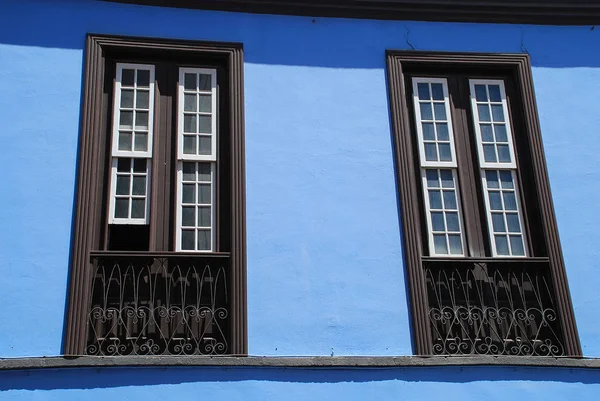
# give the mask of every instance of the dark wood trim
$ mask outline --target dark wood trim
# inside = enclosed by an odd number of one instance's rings
[[[421,262],[426,259],[422,251],[420,222],[418,221],[419,207],[415,193],[419,192],[415,180],[416,175],[412,153],[410,123],[408,119],[403,70],[410,66],[445,68],[452,69],[500,69],[515,76],[517,95],[522,106],[525,124],[524,130],[529,146],[529,157],[531,161],[532,176],[536,190],[536,202],[540,212],[547,255],[542,258],[529,258],[533,261],[548,260],[551,271],[564,336],[566,356],[582,356],[582,351],[577,331],[552,201],[533,86],[533,81],[529,56],[525,54],[447,53],[443,52],[387,51],[388,83],[398,186],[401,208],[402,224],[404,235],[404,249],[410,297],[414,335],[415,355],[431,355],[431,343],[427,310],[427,300]],[[476,258],[484,261],[488,258]]]
[[[90,256],[99,242],[102,211],[101,193],[102,189],[102,175],[104,159],[101,145],[105,139],[105,123],[102,116],[103,88],[107,53],[121,51],[144,51],[181,55],[192,54],[225,59],[229,67],[229,98],[231,103],[230,120],[231,162],[232,166],[231,183],[233,188],[230,201],[232,205],[231,228],[232,241],[230,254],[232,274],[231,281],[231,322],[232,332],[231,353],[238,355],[247,354],[246,270],[244,138],[243,83],[243,46],[238,43],[221,43],[140,38],[97,35],[87,35],[84,91],[79,146],[75,215],[74,219],[65,340],[63,346],[64,355],[84,355],[87,332],[87,314],[90,286]]]
[[[253,13],[296,15],[316,17],[333,17],[396,20],[506,23],[561,25],[595,25],[600,23],[600,2],[593,0],[575,0],[571,1],[559,0],[528,0],[522,1],[512,0],[341,0],[164,0],[104,0],[115,2],[171,7],[231,11]]]

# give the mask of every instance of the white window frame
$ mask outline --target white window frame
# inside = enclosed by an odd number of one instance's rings
[[[474,125],[476,136],[476,140],[479,160],[481,168],[490,169],[517,169],[514,145],[511,120],[507,104],[504,80],[474,79],[469,79],[471,105]],[[488,102],[485,104],[489,104],[489,91],[487,85],[499,85],[502,104],[505,120],[510,158],[512,162],[486,162],[484,156],[482,137],[478,110],[475,92],[475,85],[486,85],[486,92],[488,93]]]
[[[217,73],[216,69],[200,68],[187,68],[181,67],[179,70],[178,95],[177,114],[177,123],[178,159],[192,161],[217,161],[217,140],[218,142],[217,123],[218,114],[217,107]],[[196,91],[196,97],[200,94],[211,94],[211,155],[184,154],[183,149],[184,119],[182,118],[184,113],[184,75],[187,73],[202,74],[211,75],[211,91]],[[196,113],[200,114],[198,107]],[[198,133],[196,133],[197,140],[198,142]]]
[[[112,143],[112,157],[141,157],[152,158],[154,122],[155,74],[155,66],[149,64],[117,63],[116,68],[116,77],[114,89],[113,112]],[[118,149],[121,95],[122,87],[121,89],[122,74],[124,69],[145,70],[150,70],[149,94],[148,137],[148,146],[146,151],[124,151]],[[135,117],[132,122],[132,135],[135,135]],[[137,81],[134,82],[136,92],[137,94]],[[135,98],[133,108],[135,110]],[[135,139],[132,136],[132,141]]]
[[[111,183],[110,192],[109,215],[109,224],[130,225],[144,225],[149,224],[151,176],[151,159],[146,159],[146,184],[145,207],[145,218],[116,218],[115,215],[117,177],[117,168],[119,159],[126,159],[122,158],[113,157],[111,161]],[[133,183],[133,176],[131,173],[131,165],[129,174],[130,178],[130,192],[128,196],[130,201],[129,212],[131,211],[132,203],[132,197],[131,190]],[[128,158],[131,159],[130,163],[134,163],[134,159],[141,159],[139,158]]]
[[[412,77],[413,93],[413,99],[415,114],[416,126],[421,164],[422,167],[437,167],[441,168],[446,167],[452,167],[456,169],[457,165],[453,127],[453,121],[451,113],[448,88],[447,79],[444,78]],[[449,135],[451,157],[451,161],[427,161],[425,155],[425,144],[422,127],[422,120],[418,95],[418,83],[428,83],[426,84],[437,83],[442,84],[444,97],[444,102],[446,113]],[[438,159],[439,157],[439,152],[436,144],[436,151],[438,151]]]
[[[524,224],[524,218],[521,203],[520,194],[516,170],[512,169],[481,169],[483,192],[486,210],[486,214],[488,229],[488,235],[493,257],[518,258],[524,258],[528,257],[529,253],[527,241],[528,237],[526,233],[526,228]],[[510,171],[513,182],[518,216],[520,225],[524,251],[524,255],[512,255],[512,247],[509,239],[509,248],[511,251],[511,255],[498,255],[493,227],[491,205],[490,205],[487,181],[486,170],[498,171],[499,170]],[[510,238],[510,233],[508,233],[508,225],[506,219],[506,211],[505,208],[502,212],[505,226],[507,231],[507,234]],[[501,196],[503,199],[500,177],[498,177]],[[505,201],[502,199],[503,205]]]

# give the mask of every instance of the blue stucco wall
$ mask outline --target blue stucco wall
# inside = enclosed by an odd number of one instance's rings
[[[596,161],[600,146],[600,116],[596,99],[600,89],[600,33],[587,27],[554,27],[375,21],[274,16],[152,8],[84,0],[29,1],[5,0],[0,1],[0,278],[0,357],[60,355],[66,290],[82,84],[83,54],[86,32],[169,38],[243,42],[245,50],[249,353],[256,355],[406,355],[412,354],[394,174],[385,74],[385,49],[401,49],[530,53],[555,206],[583,351],[588,356],[600,356],[600,336],[598,250],[600,215],[597,211],[600,171]],[[527,388],[527,382],[518,382],[506,392]],[[391,387],[396,392],[408,384],[400,380]],[[245,385],[237,384],[230,391],[243,393]],[[351,399],[353,383],[342,386]],[[383,391],[384,384],[376,383],[372,391]]]

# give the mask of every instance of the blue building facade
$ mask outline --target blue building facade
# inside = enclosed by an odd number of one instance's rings
[[[90,0],[4,0],[0,5],[0,216],[4,230],[0,230],[0,355],[6,368],[0,372],[0,398],[5,399],[195,399],[206,396],[250,400],[273,399],[454,399],[597,399],[600,373],[593,360],[550,358],[554,363],[503,358],[497,361],[454,363],[450,356],[418,367],[390,357],[411,357],[415,352],[402,223],[403,206],[399,200],[386,54],[388,50],[529,54],[549,179],[580,344],[584,358],[600,357],[599,277],[596,273],[600,217],[596,209],[600,168],[595,166],[600,145],[597,95],[600,91],[600,33],[592,26],[573,26],[355,19],[259,14],[145,6]],[[264,366],[233,362],[179,366],[162,362],[161,366],[87,366],[38,369],[28,365],[9,369],[10,363],[64,355],[78,164],[85,75],[86,36],[90,34],[242,44],[245,146],[247,358],[263,357]],[[353,366],[346,357],[373,357],[373,366]],[[301,361],[321,361],[294,365],[292,357],[320,357]],[[269,361],[285,357],[287,366]]]

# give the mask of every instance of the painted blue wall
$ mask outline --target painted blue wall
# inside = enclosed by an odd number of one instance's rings
[[[600,90],[600,33],[587,27],[555,27],[399,22],[273,16],[152,8],[84,0],[1,0],[0,5],[0,217],[0,357],[59,355],[61,348],[74,189],[85,36],[87,32],[168,38],[243,42],[245,50],[249,352],[255,355],[404,355],[412,354],[396,194],[385,75],[385,49],[401,49],[530,53],[554,199],[580,336],[586,356],[600,356],[600,308],[598,264],[600,173],[596,160],[600,149],[598,94]],[[370,391],[401,393],[405,387],[416,388],[414,383],[392,378],[389,383],[374,383]],[[248,386],[260,386],[260,380],[234,384],[229,391],[239,399]],[[353,383],[331,385],[353,400]],[[527,389],[526,381],[513,383],[506,394]],[[283,381],[293,394],[296,386]],[[61,388],[51,393],[62,398]],[[158,386],[168,392],[168,384]]]

